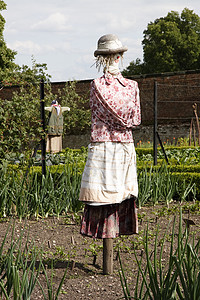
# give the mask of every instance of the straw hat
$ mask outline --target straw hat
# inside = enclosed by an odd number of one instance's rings
[[[98,39],[97,50],[95,50],[94,55],[95,57],[99,55],[104,55],[111,54],[122,53],[128,50],[129,49],[125,46],[123,46],[121,42],[117,36],[113,34],[106,34],[108,35],[104,35]]]

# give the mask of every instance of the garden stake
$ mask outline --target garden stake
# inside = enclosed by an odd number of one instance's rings
[[[199,121],[197,113],[197,104],[195,103],[194,102],[193,107],[194,112],[196,119],[197,126],[198,132],[198,144],[200,147],[200,128]]]
[[[71,242],[74,246],[75,243],[74,238],[75,237],[71,236]]]
[[[104,238],[103,241],[103,274],[105,275],[112,274],[113,272],[113,239],[111,238]]]
[[[192,117],[190,125],[189,138],[189,146],[191,146],[192,142],[192,130],[194,126],[194,122]]]
[[[196,133],[195,124],[193,122],[193,136],[194,142],[194,146],[196,146]]]
[[[75,266],[75,261],[73,260],[70,262],[72,263],[71,268],[72,272],[74,270]]]

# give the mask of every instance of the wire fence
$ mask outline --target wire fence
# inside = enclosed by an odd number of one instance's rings
[[[154,114],[154,131],[153,135],[154,153],[154,164],[157,164],[157,145],[158,140],[165,155],[165,152],[160,135],[158,128],[158,121],[162,120],[181,122],[190,121],[189,138],[189,145],[200,145],[200,129],[198,113],[198,105],[200,102],[200,86],[198,85],[162,84],[155,81],[154,84],[154,100],[153,104]],[[167,156],[166,159],[167,162]]]

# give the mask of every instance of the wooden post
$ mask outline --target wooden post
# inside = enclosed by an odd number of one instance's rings
[[[193,119],[192,117],[191,121],[189,135],[189,146],[193,145],[192,144],[192,135],[193,123]]]
[[[197,113],[197,105],[198,104],[194,103],[193,108],[196,119],[197,126],[198,132],[198,144],[200,147],[200,130],[199,119]]]
[[[113,239],[111,238],[104,238],[103,241],[103,274],[105,275],[112,274],[113,272]]]

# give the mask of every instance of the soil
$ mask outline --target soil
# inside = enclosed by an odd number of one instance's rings
[[[43,259],[49,278],[53,275],[53,281],[54,291],[56,291],[67,267],[67,274],[62,286],[61,292],[58,299],[68,299],[72,300],[85,299],[123,299],[124,296],[119,274],[120,268],[118,249],[127,280],[131,293],[133,292],[138,270],[133,248],[134,242],[137,255],[139,258],[144,251],[144,234],[148,223],[149,239],[150,248],[153,249],[155,241],[155,233],[159,224],[159,240],[161,241],[167,228],[170,219],[172,227],[174,216],[177,216],[176,227],[178,231],[179,217],[179,209],[178,205],[172,205],[168,210],[166,206],[148,207],[143,208],[138,211],[139,221],[139,235],[123,236],[114,240],[114,270],[113,274],[107,275],[103,275],[102,266],[102,252],[103,245],[102,240],[85,237],[79,234],[80,222],[80,218],[71,214],[63,216],[58,219],[52,217],[38,220],[34,219],[22,220],[1,220],[0,227],[1,244],[6,233],[9,223],[13,224],[9,230],[5,245],[5,250],[10,247],[12,231],[12,226],[14,226],[14,238],[17,240],[22,234],[22,248],[28,240],[28,247],[33,247],[32,241],[37,249],[43,248]],[[191,224],[192,222],[191,230],[195,232],[195,238],[199,240],[199,226],[200,216],[198,212],[192,214],[190,210],[183,208],[183,227],[189,218]],[[163,254],[163,262],[168,262],[170,241],[171,228],[169,228],[165,244],[165,248]],[[36,285],[32,294],[31,299],[45,299],[38,284]],[[46,296],[48,300],[45,273],[41,270],[39,276],[39,280],[45,291]],[[53,273],[52,273],[50,265],[53,260]]]

